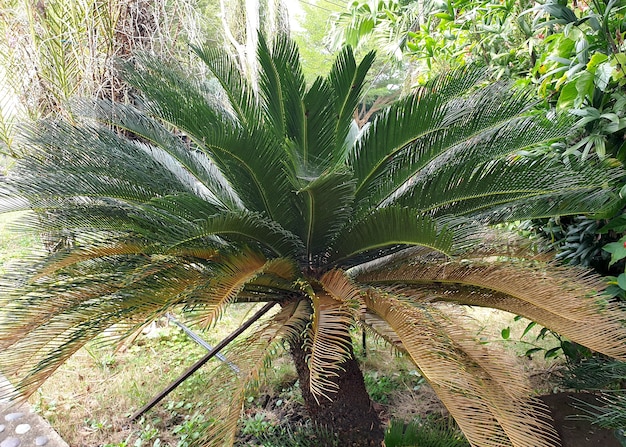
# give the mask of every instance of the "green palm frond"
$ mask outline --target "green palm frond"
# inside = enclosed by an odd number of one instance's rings
[[[456,124],[469,122],[468,114],[480,112],[467,110],[458,106],[459,96],[476,85],[482,79],[482,72],[478,70],[469,70],[465,72],[456,72],[455,75],[445,76],[446,82],[439,82],[422,88],[416,92],[398,101],[382,112],[366,130],[363,136],[354,147],[349,159],[359,183],[357,187],[358,197],[364,199],[370,190],[376,189],[374,185],[394,166],[399,155],[410,150],[411,145],[427,137],[433,138],[442,133],[449,127]],[[435,156],[442,151],[435,146],[433,149],[423,148],[421,152],[428,151],[424,155],[412,157],[424,166],[426,160]],[[519,104],[524,109],[528,104]],[[419,165],[412,170],[417,172]],[[431,90],[437,93],[428,94]],[[411,161],[405,156],[407,162]]]
[[[448,70],[438,74],[433,78],[429,80],[425,86],[428,92],[432,92],[448,101],[453,98],[458,98],[462,97],[467,93],[473,90],[478,86],[492,82],[486,69],[477,65],[470,65],[452,70]]]
[[[31,37],[34,41],[41,60],[39,67],[39,77],[44,84],[58,106],[68,101],[80,87],[83,81],[84,69],[81,65],[83,55],[75,50],[76,40],[82,40],[86,30],[86,24],[84,20],[91,11],[87,11],[86,5],[75,2],[70,3],[56,0],[48,3],[43,11],[35,7],[28,8],[31,15],[30,23],[39,23],[38,27],[31,27]]]
[[[301,180],[303,187],[296,192],[300,199],[299,210],[303,224],[300,233],[300,237],[304,242],[308,262],[320,262],[320,258],[327,256],[327,248],[350,217],[352,210],[351,206],[354,198],[354,183],[350,174],[343,172],[336,172],[321,176],[315,179]]]
[[[217,101],[209,99],[210,95],[197,83],[186,81],[182,74],[173,69],[167,70],[157,61],[146,59],[145,66],[126,69],[125,76],[130,84],[142,90],[149,100],[147,105],[151,113],[160,119],[182,130],[209,158],[218,168],[226,180],[231,185],[242,202],[250,210],[265,213],[271,218],[283,224],[289,224],[289,216],[280,205],[290,200],[286,194],[290,191],[288,179],[284,171],[285,152],[280,141],[276,140],[273,134],[265,129],[259,119],[246,125],[238,121]]]
[[[359,182],[357,186],[358,198],[365,200],[370,191],[375,189],[372,185],[384,178],[384,168],[395,159],[398,153],[419,136],[432,134],[437,131],[443,131],[445,127],[445,112],[443,100],[435,96],[425,96],[421,101],[418,93],[405,98],[384,111],[364,132],[362,137],[356,143],[350,161],[356,177]],[[372,198],[366,203],[375,203]]]
[[[592,163],[566,166],[554,160],[531,160],[519,157],[514,159],[501,159],[473,164],[458,165],[452,162],[426,175],[416,177],[405,195],[396,201],[402,204],[412,204],[427,214],[465,216],[482,218],[495,223],[507,220],[539,218],[550,215],[564,215],[575,214],[591,205],[595,209],[601,209],[614,201],[607,186],[621,176],[621,171]]]
[[[292,231],[299,225],[292,214],[284,211],[290,209],[292,199],[289,178],[295,172],[292,164],[286,162],[293,145],[285,140],[300,141],[307,134],[302,132],[304,83],[296,45],[284,36],[278,36],[271,50],[261,35],[257,55],[261,71],[258,98],[250,90],[238,72],[234,72],[236,64],[226,55],[221,56],[213,51],[197,50],[221,84],[230,100],[230,106],[234,109],[242,132],[233,140],[212,143],[207,137],[204,141],[213,160],[227,176],[230,171],[241,171],[241,167],[245,167],[245,174],[255,186],[262,201],[255,208],[246,202],[249,209],[265,212],[268,216]],[[229,178],[233,184],[241,185],[241,181]]]
[[[195,186],[194,192],[207,201],[216,201],[218,205],[230,210],[241,209],[242,206],[231,186],[203,152],[191,142],[184,142],[161,123],[138,109],[129,105],[114,103],[107,101],[78,103],[75,107],[76,112],[86,117],[92,117],[101,121],[126,130],[149,141],[154,146],[149,150],[153,151],[161,150],[173,159],[166,165],[177,172],[179,177]],[[180,165],[177,170],[174,166],[174,161]],[[159,159],[165,160],[165,154]]]
[[[259,74],[260,80],[259,84],[260,94],[263,99],[264,111],[268,122],[278,138],[290,137],[303,152],[303,158],[306,164],[306,154],[307,140],[305,112],[303,101],[305,90],[304,78],[299,60],[299,54],[297,46],[285,36],[277,37],[271,49],[263,37],[259,36],[258,60],[261,69]]]
[[[170,250],[194,247],[219,242],[211,239],[216,236],[238,243],[257,243],[279,256],[286,255],[297,257],[302,253],[303,249],[300,239],[283,228],[274,221],[266,218],[260,214],[242,211],[238,212],[227,212],[211,214],[192,219],[176,214],[170,213],[167,208],[160,207],[164,200],[157,200],[145,205],[133,212],[132,219],[140,225],[142,234],[156,238]],[[167,196],[168,202],[173,205],[182,205],[186,196]]]
[[[511,94],[511,86],[496,83],[488,87],[482,87],[464,98],[452,98],[445,102],[441,96],[424,92],[416,94],[394,105],[373,123],[362,140],[356,170],[360,180],[357,189],[357,198],[365,203],[365,207],[391,203],[411,188],[414,182],[421,177],[429,177],[441,167],[476,165],[555,138],[567,132],[567,121],[553,122],[525,116],[529,101],[528,91]],[[394,148],[378,159],[376,154],[369,146]],[[370,166],[364,165],[369,160]],[[360,156],[363,151],[366,155]]]
[[[216,97],[206,84],[196,80],[192,80],[182,74],[179,68],[144,54],[138,54],[134,64],[127,63],[121,66],[120,71],[125,81],[135,88],[142,92],[144,105],[151,115],[158,117],[184,131],[192,138],[201,140],[202,136],[210,142],[227,139],[229,134],[237,129],[238,123],[226,110],[226,105]],[[196,118],[202,116],[202,121]]]
[[[95,128],[59,122],[48,122],[42,121],[35,125],[22,128],[22,138],[27,138],[32,150],[23,156],[20,163],[12,174],[12,184],[19,188],[22,195],[28,197],[46,198],[50,200],[75,197],[108,198],[131,203],[143,203],[152,197],[178,191],[185,192],[190,189],[153,157],[151,153],[141,144],[124,139],[110,130],[101,127]]]
[[[344,145],[353,119],[354,110],[356,110],[364,92],[364,84],[365,78],[374,61],[375,53],[371,52],[364,56],[358,65],[355,60],[353,52],[350,47],[345,47],[337,57],[330,72],[327,77],[328,83],[332,86],[334,91],[336,120],[335,131],[335,141],[338,146],[331,152],[336,157],[340,155],[345,159],[348,151],[352,146]]]
[[[297,140],[294,147],[298,149],[296,156],[299,160],[298,173],[304,177],[314,177],[331,169],[338,164],[343,168],[343,160],[334,148],[339,144],[344,143],[336,140],[335,128],[337,117],[332,100],[334,93],[330,84],[321,78],[317,78],[308,90],[304,98],[303,108],[305,112],[305,117],[303,124],[304,139],[301,146]]]
[[[259,107],[259,99],[254,90],[241,75],[241,69],[230,55],[223,50],[205,47],[191,46],[194,51],[206,65],[220,83],[224,92],[228,97],[230,108],[231,106],[240,124],[245,127],[252,125],[260,120],[261,114],[261,110]]]
[[[352,223],[340,233],[334,245],[334,252],[329,261],[340,264],[355,258],[355,256],[366,253],[373,253],[372,258],[378,258],[383,254],[387,254],[400,247],[419,245],[431,248],[446,254],[450,254],[453,241],[453,233],[446,227],[439,227],[436,221],[414,209],[395,207],[379,208],[365,218]]]

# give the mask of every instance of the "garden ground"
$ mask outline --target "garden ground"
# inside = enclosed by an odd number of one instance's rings
[[[203,414],[202,390],[212,385],[207,373],[211,368],[211,362],[185,382],[162,402],[136,422],[131,423],[128,417],[206,352],[193,342],[177,327],[163,323],[161,327],[140,335],[133,343],[116,352],[111,347],[92,344],[75,355],[31,400],[35,408],[44,416],[72,447],[186,446],[198,435],[209,417]],[[522,368],[529,374],[535,392],[552,410],[564,447],[621,447],[612,431],[598,428],[576,416],[585,413],[576,407],[579,400],[594,401],[591,394],[575,395],[559,389],[558,378],[561,362],[553,359],[544,360],[542,354],[556,343],[548,338],[538,342],[533,339],[536,328],[519,341],[527,322],[514,320],[512,315],[493,311],[475,311],[476,316],[486,322],[477,335],[489,344],[503,344],[512,354],[519,355]],[[367,387],[384,422],[394,419],[409,421],[415,418],[445,420],[448,416],[446,410],[407,359],[397,355],[382,343],[368,339],[366,353],[360,347],[358,354],[362,356]],[[307,422],[294,371],[286,355],[275,362],[258,394],[248,398],[240,424],[238,446],[278,446],[296,432],[310,440],[317,436]],[[242,307],[238,313],[229,315],[231,328],[248,316],[250,307]],[[215,344],[223,335],[208,331],[201,334],[210,344]],[[538,344],[544,350],[529,358],[520,354]],[[501,329],[506,326],[511,329],[507,341],[501,337]]]

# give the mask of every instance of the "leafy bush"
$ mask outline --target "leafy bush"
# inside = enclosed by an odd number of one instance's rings
[[[287,423],[276,425],[266,417],[265,413],[257,413],[256,415],[243,421],[241,432],[245,439],[240,440],[236,445],[241,447],[245,446],[258,445],[265,447],[316,447],[320,446],[331,447],[339,447],[339,442],[337,437],[330,429],[307,422],[294,424]]]
[[[569,363],[563,373],[563,385],[567,388],[572,388],[578,390],[591,389],[595,390],[604,389],[613,389],[620,388],[622,383],[626,380],[626,362],[622,362],[596,356],[581,361],[577,363]]]
[[[391,447],[465,447],[470,445],[452,419],[443,419],[429,417],[416,419],[408,423],[400,420],[392,420],[385,434],[385,446]]]
[[[377,371],[364,373],[365,386],[372,400],[381,404],[389,404],[391,395],[396,391],[404,387],[408,387],[414,389],[418,389],[424,381],[417,371],[413,370],[408,372],[404,372],[387,375],[381,374]]]

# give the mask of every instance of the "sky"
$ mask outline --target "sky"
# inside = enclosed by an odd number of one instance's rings
[[[289,16],[290,22],[290,27],[292,31],[302,31],[303,29],[301,24],[305,18],[305,13],[301,5],[299,0],[283,0],[283,1],[287,8]],[[311,0],[312,3],[316,2],[316,0]]]

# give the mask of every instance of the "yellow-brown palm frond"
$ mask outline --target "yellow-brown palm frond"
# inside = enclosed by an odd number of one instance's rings
[[[559,445],[558,436],[551,426],[545,408],[528,397],[530,390],[522,380],[512,362],[504,361],[486,348],[473,340],[461,324],[460,317],[445,304],[412,306],[392,295],[371,290],[366,302],[368,309],[386,322],[395,332],[403,347],[454,417],[472,445],[483,447],[536,447],[540,445],[546,447]]]
[[[358,280],[401,294],[416,303],[443,301],[496,308],[524,316],[594,350],[616,358],[626,359],[626,331],[623,325],[624,313],[617,305],[609,302],[597,293],[606,287],[599,277],[581,269],[562,267],[536,259],[526,263],[506,258],[492,259],[490,263],[465,261],[449,261],[435,264],[418,262],[389,270],[381,270],[360,275]]]
[[[53,372],[88,341],[115,325],[116,329],[109,341],[115,341],[131,334],[145,324],[179,303],[206,280],[206,272],[163,259],[159,263],[152,259],[148,265],[117,266],[120,271],[98,272],[87,272],[79,277],[40,277],[35,280],[36,284],[28,284],[18,289],[4,292],[0,301],[3,305],[0,315],[0,363],[5,374],[10,379],[18,376],[17,391],[25,396],[32,394]]]
[[[214,421],[201,436],[202,445],[233,445],[237,429],[237,423],[240,417],[245,397],[256,389],[263,377],[262,373],[270,365],[270,361],[282,342],[298,338],[304,330],[310,319],[311,308],[307,300],[301,300],[287,305],[265,322],[255,326],[248,337],[238,342],[224,353],[236,363],[237,369],[231,368],[229,364],[221,363],[211,372],[211,377],[215,377],[220,382],[220,387],[208,387],[207,392],[207,413]]]
[[[150,251],[146,246],[132,242],[123,242],[119,242],[103,245],[89,246],[68,252],[62,251],[53,254],[47,259],[45,264],[39,271],[38,276],[50,275],[63,269],[71,266],[91,260],[103,258],[112,258],[136,254],[143,255],[147,255]]]
[[[341,364],[352,355],[351,344],[350,327],[357,321],[362,301],[359,290],[352,284],[343,271],[335,270],[324,274],[319,282],[321,287],[314,287],[314,292],[311,297],[313,312],[312,322],[306,342],[306,347],[308,351],[308,359],[310,390],[316,400],[323,397],[332,401],[332,394],[338,391],[338,385],[334,379],[338,377]]]
[[[336,300],[344,303],[354,310],[358,309],[365,310],[365,307],[363,299],[363,293],[361,289],[351,281],[344,271],[340,270],[331,270],[323,275],[320,280],[320,283],[326,292]]]
[[[197,296],[193,297],[189,305],[193,308],[203,310],[197,316],[196,321],[207,328],[221,317],[222,313],[227,306],[234,301],[245,288],[256,281],[257,285],[271,284],[271,280],[257,281],[263,275],[276,278],[288,282],[295,280],[296,274],[295,262],[286,258],[277,258],[268,260],[259,252],[249,249],[245,249],[240,252],[221,256],[218,263],[213,267],[213,276],[198,292]]]

